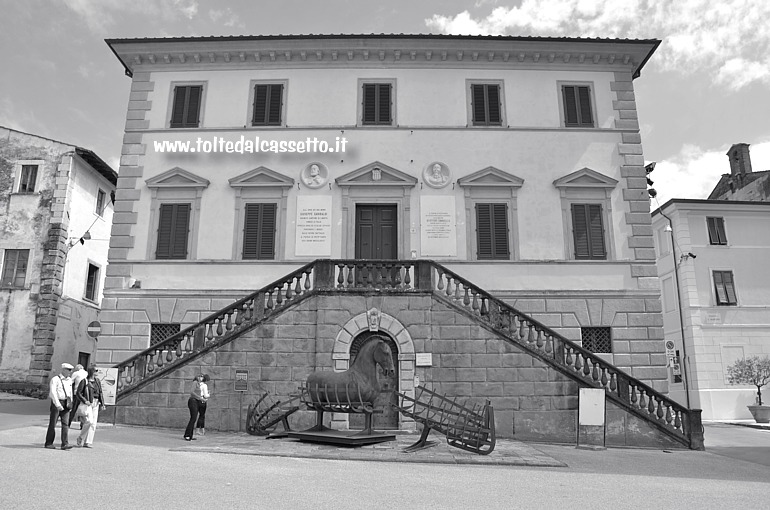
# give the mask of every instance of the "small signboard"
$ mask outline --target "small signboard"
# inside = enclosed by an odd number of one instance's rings
[[[605,390],[593,388],[579,388],[579,395],[578,426],[577,435],[577,447],[600,448],[605,448],[605,423],[606,419],[605,410]]]
[[[432,353],[416,353],[415,355],[416,367],[428,367],[432,366]]]
[[[115,405],[116,401],[118,372],[118,368],[96,367],[96,378],[100,381],[105,405]]]
[[[236,369],[235,372],[234,391],[239,391],[243,392],[248,391],[248,370],[242,369]]]
[[[87,332],[88,336],[94,338],[98,337],[101,331],[101,325],[99,321],[93,321],[88,324],[87,328]]]

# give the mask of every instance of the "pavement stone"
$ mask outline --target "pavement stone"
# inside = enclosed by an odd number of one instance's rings
[[[569,467],[565,464],[545,454],[531,445],[512,440],[498,439],[494,450],[489,455],[479,455],[449,446],[440,436],[431,435],[430,439],[436,441],[437,445],[416,452],[408,453],[403,452],[404,448],[411,445],[419,438],[419,434],[396,434],[396,440],[377,444],[355,447],[343,447],[306,442],[290,438],[270,439],[245,433],[223,433],[209,432],[195,443],[186,441],[185,445],[170,449],[171,451],[215,453],[321,459],[416,463],[460,464],[553,467]]]

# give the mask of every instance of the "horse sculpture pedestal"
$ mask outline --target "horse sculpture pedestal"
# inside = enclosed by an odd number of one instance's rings
[[[309,376],[305,385],[301,387],[301,401],[317,413],[315,426],[304,431],[287,433],[289,437],[304,441],[345,446],[359,446],[395,440],[395,435],[373,431],[372,418],[374,413],[383,412],[374,409],[374,401],[380,390],[376,375],[376,365],[379,364],[383,371],[393,373],[394,369],[390,349],[382,339],[376,339],[364,345],[349,370],[341,372],[315,372]],[[361,431],[342,431],[329,428],[323,425],[323,412],[349,413],[365,413],[365,428]]]

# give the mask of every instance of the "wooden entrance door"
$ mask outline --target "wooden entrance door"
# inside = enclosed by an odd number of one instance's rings
[[[394,374],[390,376],[382,374],[379,366],[377,366],[377,378],[380,385],[380,394],[375,401],[375,409],[383,412],[373,414],[373,426],[375,430],[391,430],[398,429],[399,419],[399,412],[393,404],[398,404],[398,398],[394,391],[398,391],[399,369],[397,344],[385,333],[365,331],[356,337],[351,345],[350,355],[351,366],[361,348],[375,336],[379,337],[385,340],[391,350],[394,369]],[[349,414],[349,425],[351,429],[364,429],[364,414]]]
[[[397,227],[397,205],[364,205],[358,204],[356,208],[356,226],[355,259],[394,259],[398,258]]]

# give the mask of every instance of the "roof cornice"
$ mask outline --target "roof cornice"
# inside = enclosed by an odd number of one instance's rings
[[[123,64],[129,77],[135,72],[178,71],[209,69],[213,66],[224,69],[349,67],[353,68],[368,67],[460,67],[502,69],[563,69],[631,72],[635,79],[661,41],[657,40],[490,36],[408,35],[389,34],[371,35],[352,35],[247,36],[125,39],[109,39],[105,41]]]

